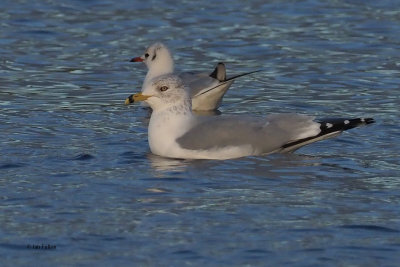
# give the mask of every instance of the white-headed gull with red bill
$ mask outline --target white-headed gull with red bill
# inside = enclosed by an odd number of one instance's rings
[[[245,115],[227,116],[199,116],[192,113],[190,91],[178,76],[171,74],[165,74],[152,79],[147,82],[141,93],[134,94],[132,98],[134,102],[143,101],[149,104],[153,111],[150,120],[148,128],[148,138],[151,151],[157,155],[172,158],[195,159],[228,159],[246,156],[268,154],[276,152],[291,152],[307,144],[335,136],[346,130],[375,122],[372,118],[336,119],[331,119],[316,121],[311,117],[305,115],[293,114],[270,115],[263,118]]]
[[[224,63],[218,63],[213,72],[209,73],[192,73],[188,72],[179,74],[179,77],[187,84],[190,89],[189,94],[192,99],[192,109],[198,111],[205,111],[216,110],[220,105],[223,97],[228,89],[236,78],[256,72],[261,70],[244,73],[226,79],[226,69]],[[130,62],[144,62],[148,69],[142,88],[142,91],[148,82],[155,77],[166,74],[170,74],[174,72],[174,62],[170,51],[163,43],[155,43],[148,47],[143,55],[139,57],[132,58]],[[133,102],[132,95],[126,99],[125,103],[129,104]]]

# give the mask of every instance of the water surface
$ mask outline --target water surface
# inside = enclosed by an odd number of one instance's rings
[[[399,105],[400,61],[400,11],[395,8],[397,1],[228,1],[218,4],[214,1],[184,1],[178,7],[174,1],[7,1],[0,2],[0,124],[1,138],[0,179],[0,256],[4,265],[90,265],[102,263],[107,266],[205,266],[313,266],[396,266],[400,259]],[[275,112],[296,112],[322,117],[348,116],[353,117],[366,116],[376,118],[377,124],[350,131],[336,138],[304,147],[294,154],[244,158],[226,161],[165,159],[151,154],[147,141],[148,112],[139,106],[123,104],[126,97],[139,90],[146,71],[144,65],[129,63],[130,58],[141,55],[145,47],[156,41],[163,41],[172,49],[178,70],[211,71],[220,60],[226,63],[229,75],[260,69],[264,71],[236,81],[224,99],[221,114],[253,113],[258,116]],[[27,245],[55,244],[56,250],[28,249]]]

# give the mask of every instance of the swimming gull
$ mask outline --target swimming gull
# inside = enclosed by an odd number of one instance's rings
[[[243,115],[229,116],[198,116],[192,113],[191,106],[191,100],[186,87],[182,80],[177,75],[167,74],[151,79],[142,92],[136,94],[131,98],[135,101],[146,101],[153,110],[148,127],[148,139],[150,148],[153,153],[160,156],[172,158],[195,159],[227,159],[253,155],[259,155],[277,152],[291,152],[307,144],[335,136],[346,130],[362,125],[370,124],[375,121],[371,118],[339,119],[332,119],[315,122],[313,117],[297,114],[278,114],[270,115],[264,118]]]
[[[224,95],[236,78],[260,71],[259,70],[243,73],[226,79],[226,71],[225,64],[220,62],[211,74],[207,73],[198,73],[186,72],[178,74],[188,86],[187,88],[192,99],[192,110],[203,111],[216,110],[220,105]],[[144,62],[148,69],[146,76],[143,83],[142,90],[143,91],[149,81],[158,76],[175,72],[173,59],[169,50],[163,43],[156,43],[146,48],[144,55],[137,57],[131,59],[131,62]],[[133,103],[132,95],[125,100],[127,104]]]

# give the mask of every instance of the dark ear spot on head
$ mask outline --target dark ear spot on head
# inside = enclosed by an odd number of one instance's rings
[[[154,54],[151,60],[154,61],[156,57],[156,55],[157,55],[155,51],[154,50]]]

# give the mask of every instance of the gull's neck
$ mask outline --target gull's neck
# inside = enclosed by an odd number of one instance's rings
[[[168,132],[172,131],[174,132],[178,132],[185,129],[184,125],[188,125],[186,122],[191,120],[195,115],[192,113],[191,106],[191,100],[188,98],[178,103],[157,108],[153,109],[153,111],[150,119],[149,132],[150,133],[151,128],[156,126],[157,130],[157,133],[162,135],[163,131]]]
[[[154,64],[149,64],[148,67],[148,71],[145,78],[144,84],[145,84],[152,79],[161,75],[163,75],[173,73],[174,69],[174,63],[172,58],[169,52],[166,52],[162,54],[164,55],[159,55],[159,58],[156,58],[157,62],[150,62]]]

